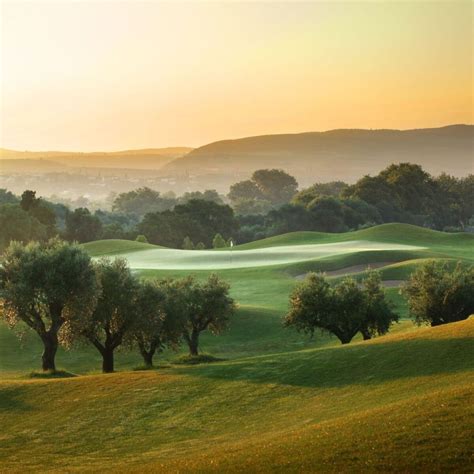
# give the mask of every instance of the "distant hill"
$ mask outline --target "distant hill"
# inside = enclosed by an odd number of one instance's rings
[[[15,174],[23,173],[28,174],[38,174],[58,172],[63,172],[69,169],[68,165],[47,159],[31,159],[27,158],[23,159],[2,159],[0,161],[0,175]]]
[[[0,149],[0,168],[5,165],[4,160],[53,160],[56,164],[74,167],[145,169],[156,169],[160,168],[175,158],[180,157],[191,151],[193,148],[185,147],[171,147],[167,148],[130,150],[112,152],[83,152],[41,151],[20,151],[5,149]],[[40,168],[44,169],[44,164],[38,164]]]
[[[353,181],[365,174],[374,174],[393,162],[411,162],[420,164],[428,171],[434,174],[444,171],[459,176],[465,175],[473,172],[474,125],[452,125],[439,128],[407,130],[375,130],[349,129],[293,134],[269,135],[218,141],[195,149],[181,158],[177,158],[164,166],[163,171],[170,174],[208,175],[209,180],[212,174],[220,175],[220,181],[226,175],[235,181],[235,177],[247,175],[259,168],[281,168],[296,176],[300,183],[304,185],[315,182],[339,179]]]

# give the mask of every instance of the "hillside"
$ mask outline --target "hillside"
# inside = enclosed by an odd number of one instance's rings
[[[408,318],[406,303],[397,288],[387,287],[386,292],[401,319],[387,335],[363,342],[358,334],[350,345],[341,345],[336,338],[318,332],[312,337],[282,327],[281,317],[287,311],[289,292],[308,270],[325,271],[334,280],[352,272],[359,279],[369,264],[379,265],[383,280],[403,280],[427,257],[473,263],[474,235],[449,234],[402,224],[388,224],[346,234],[292,233],[227,250],[183,251],[123,240],[102,240],[82,245],[92,257],[119,256],[127,258],[132,268],[144,278],[181,277],[192,274],[200,280],[215,272],[229,283],[238,307],[227,331],[218,336],[203,333],[199,348],[222,360],[215,363],[195,366],[176,364],[177,357],[187,351],[183,346],[177,354],[169,350],[156,356],[157,370],[133,370],[143,363],[137,351],[117,350],[116,374],[100,375],[101,355],[90,345],[78,345],[69,350],[58,350],[57,365],[71,374],[68,378],[28,377],[29,372],[39,367],[41,340],[31,331],[26,331],[21,341],[0,321],[0,472],[300,472],[365,472],[471,472],[469,435],[473,430],[470,405],[473,383],[474,319],[437,327],[417,327]]]
[[[68,165],[59,162],[41,158],[37,159],[28,158],[26,159],[2,159],[0,161],[0,174],[6,175],[13,174],[28,174],[43,173],[64,172],[70,169]]]
[[[326,347],[226,361],[206,366],[175,366],[147,372],[125,372],[108,375],[93,375],[54,380],[4,379],[0,382],[0,421],[2,428],[0,454],[2,472],[63,472],[67,471],[110,472],[272,472],[347,472],[348,466],[354,471],[377,472],[470,472],[470,434],[472,427],[469,402],[473,380],[474,322],[473,318],[459,323],[408,331],[346,346]]]
[[[474,235],[465,233],[444,233],[405,224],[386,224],[362,230],[337,234],[313,232],[297,232],[285,234],[238,246],[233,249],[205,250],[198,251],[166,248],[152,245],[120,240],[105,240],[84,244],[84,248],[93,256],[119,255],[127,259],[131,268],[138,270],[182,271],[229,271],[270,268],[275,267],[273,271],[288,270],[294,274],[294,268],[302,268],[306,265],[326,270],[330,270],[361,263],[374,263],[382,261],[395,262],[433,256],[446,258],[470,260],[474,260]]]
[[[245,342],[247,351],[256,352],[281,349],[281,342],[285,339],[285,348],[292,349],[308,342],[303,336],[287,341],[288,335],[281,332],[280,319],[287,309],[289,292],[308,271],[327,272],[330,278],[339,278],[349,273],[358,278],[363,277],[368,266],[379,268],[384,282],[397,280],[400,285],[417,266],[428,258],[439,258],[455,264],[459,261],[469,264],[474,263],[474,235],[444,233],[405,224],[386,224],[361,231],[338,234],[328,234],[313,232],[296,232],[238,246],[231,251],[227,249],[191,251],[164,248],[127,241],[105,240],[85,244],[84,248],[94,257],[107,256],[119,256],[127,258],[132,268],[146,278],[183,277],[191,274],[200,279],[206,278],[212,273],[216,273],[231,284],[231,294],[239,304],[238,315],[229,333],[219,337],[206,339],[206,349],[221,356],[228,350],[227,343],[239,351],[233,342],[235,337]],[[407,306],[397,287],[387,287],[387,294],[395,304],[397,312],[403,317],[407,317]],[[250,332],[256,337],[250,342],[246,336]]]
[[[453,125],[439,128],[410,130],[337,130],[296,134],[269,135],[218,141],[195,149],[183,157],[172,161],[164,167],[164,171],[171,173],[189,173],[197,175],[225,174],[229,183],[236,181],[235,176],[243,177],[260,168],[282,168],[297,177],[301,185],[307,185],[317,181],[343,180],[351,182],[365,174],[374,174],[393,162],[412,162],[420,164],[430,173],[438,174],[444,171],[460,176],[472,173],[472,162],[474,139],[474,125]],[[235,180],[229,181],[233,174]]]
[[[329,233],[306,231],[294,232],[280,235],[236,246],[235,249],[240,250],[263,248],[284,245],[294,245],[341,242],[355,240],[360,240],[386,242],[421,245],[431,245],[445,246],[454,248],[458,245],[464,246],[465,245],[471,246],[474,253],[474,234],[466,233],[449,233],[437,231],[409,224],[397,223],[387,223],[356,231],[352,231],[341,233]]]
[[[16,163],[16,168],[14,160],[20,160],[24,162],[28,162],[30,167],[36,162],[40,171],[44,165],[45,160],[53,161],[59,166],[103,168],[134,169],[157,169],[174,159],[188,153],[193,148],[185,147],[170,147],[166,148],[130,150],[111,152],[73,152],[51,151],[20,151],[5,149],[0,149],[0,167],[4,166],[8,159],[8,166],[12,169],[21,169],[20,162]]]

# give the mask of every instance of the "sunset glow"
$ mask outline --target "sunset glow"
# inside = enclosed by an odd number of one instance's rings
[[[472,2],[413,2],[217,3],[146,3],[130,2],[6,2],[2,4],[2,62],[1,147],[20,149],[108,150],[180,145],[197,146],[220,139],[262,134],[345,128],[410,128],[439,126],[452,123],[472,123]]]

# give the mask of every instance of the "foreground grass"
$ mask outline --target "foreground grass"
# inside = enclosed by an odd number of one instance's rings
[[[370,470],[424,472],[470,472],[469,460],[471,420],[468,416],[472,384],[474,319],[439,327],[414,330],[347,346],[326,347],[219,362],[202,366],[185,366],[153,371],[84,376],[66,379],[0,381],[0,461],[3,472],[91,471],[186,472],[213,471],[219,472],[332,471]]]
[[[473,472],[469,462],[472,420],[469,416],[473,382],[474,320],[433,328],[417,328],[407,319],[394,326],[390,334],[365,343],[356,338],[350,346],[341,346],[335,338],[317,334],[314,340],[281,327],[281,318],[287,309],[289,293],[297,282],[294,277],[308,271],[327,271],[376,262],[388,262],[381,271],[384,279],[405,279],[426,257],[474,262],[474,238],[466,234],[445,234],[405,225],[387,225],[349,234],[294,233],[250,244],[253,248],[304,243],[329,243],[354,239],[416,245],[424,250],[386,250],[357,252],[293,264],[218,270],[219,275],[230,282],[232,295],[240,305],[227,333],[216,337],[205,333],[201,340],[201,349],[222,361],[199,365],[175,365],[181,354],[165,353],[157,357],[158,370],[132,370],[143,363],[136,353],[118,352],[116,364],[121,373],[99,375],[100,357],[96,350],[88,346],[58,353],[58,366],[77,376],[69,378],[31,374],[39,365],[42,346],[36,335],[28,332],[22,345],[5,325],[0,324],[0,472],[279,472],[448,472]],[[94,256],[127,254],[155,247],[126,241],[99,241],[84,246]],[[192,273],[201,280],[213,271],[148,270],[140,273],[144,278],[179,277]],[[407,316],[406,303],[395,287],[385,290],[402,316]]]

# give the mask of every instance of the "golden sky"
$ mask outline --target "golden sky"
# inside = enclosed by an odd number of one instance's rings
[[[197,146],[220,139],[271,133],[299,132],[343,128],[409,128],[439,126],[454,123],[472,123],[473,103],[473,61],[472,2],[451,0],[446,2],[393,1],[285,3],[185,2],[94,1],[3,2],[1,16],[1,147],[25,150],[108,150],[168,146]]]

